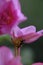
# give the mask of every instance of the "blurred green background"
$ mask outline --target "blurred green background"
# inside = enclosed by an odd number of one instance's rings
[[[43,29],[43,0],[19,0],[21,1],[22,9],[22,10],[27,17],[28,17],[28,20],[24,23],[26,24],[23,23],[20,25],[21,27],[31,25],[35,25],[37,29],[38,30]]]
[[[21,28],[24,27],[31,25],[32,25],[36,26],[37,30],[39,30],[43,29],[43,0],[20,0],[22,9],[22,11],[28,18],[28,20],[24,22],[19,25]],[[24,65],[28,65],[34,62],[43,62],[43,37],[41,37],[41,38],[34,42],[35,43],[29,44],[23,44],[23,46],[21,48],[21,55],[22,61]],[[7,46],[12,49],[14,48],[12,43],[9,39],[11,38],[7,35],[8,36],[3,37],[5,36],[1,37],[0,38],[2,41],[0,41],[0,46],[4,45]]]

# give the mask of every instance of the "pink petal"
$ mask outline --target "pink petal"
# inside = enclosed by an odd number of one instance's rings
[[[15,60],[13,59],[6,64],[7,65],[15,65]]]
[[[18,24],[22,21],[27,20],[27,17],[25,16],[24,15],[21,11],[21,8],[19,0],[14,1],[16,0],[12,0],[12,1],[14,5],[14,9],[18,10],[17,11],[18,19],[17,25]]]
[[[21,37],[21,40],[22,38],[25,43],[31,43],[35,41],[41,37],[42,35],[43,37],[43,30],[41,30],[37,32],[36,31],[36,27],[31,25],[31,26],[26,27],[22,29],[21,29],[17,26],[15,26],[12,30],[12,36],[15,37],[19,37],[17,38]],[[14,31],[14,36],[13,34]]]
[[[36,33],[38,33],[42,35],[43,37],[43,30],[41,30]]]
[[[29,34],[27,38],[26,36],[26,39],[23,41],[26,43],[31,43],[35,41],[41,37],[42,35],[36,33],[32,33],[30,36]],[[33,34],[33,35],[32,36],[32,34]]]
[[[22,65],[21,61],[20,56],[16,56],[18,57],[15,57],[15,59],[13,59],[10,61],[9,61],[7,65]]]
[[[27,19],[26,15],[25,17],[24,15],[21,11],[21,8],[19,0],[0,0],[0,18],[1,16],[0,20],[1,18],[0,23],[0,35],[3,34],[9,34],[13,26],[17,25],[21,22]],[[10,14],[9,15],[9,13],[10,13]],[[4,20],[3,21],[3,19],[4,19]],[[3,32],[3,30],[4,30],[4,31]]]
[[[19,27],[18,26],[14,26],[11,31],[11,32],[12,37],[18,37],[22,36],[22,33]]]
[[[6,27],[2,26],[0,30],[0,35],[6,34],[5,35],[10,33],[10,29],[9,31],[8,28],[5,26]]]
[[[29,34],[24,36],[23,38],[25,43],[31,43],[35,41],[41,37],[42,35],[43,37],[42,31],[43,33],[43,30],[40,30],[40,31],[32,33]]]
[[[17,13],[16,11],[12,9],[12,5],[13,6],[11,2],[11,0],[10,1],[6,0],[0,0],[0,4],[1,2],[0,6],[1,4],[0,16],[0,30],[1,34],[3,34],[7,33],[5,34],[9,33],[13,25],[14,24],[15,24],[18,18]],[[3,8],[3,11],[1,11],[2,10]],[[6,8],[4,8],[4,7],[5,7]]]
[[[1,12],[7,7],[8,1],[6,0],[0,0],[0,12]],[[6,5],[6,6],[5,7],[5,5]]]
[[[19,56],[18,55],[15,59],[15,65],[22,65],[21,61],[21,57]]]
[[[31,65],[43,65],[43,63],[37,62],[39,63],[34,63]]]
[[[0,47],[0,65],[22,65],[21,61],[21,57],[20,56],[14,57],[10,49],[4,46]]]
[[[14,58],[14,57],[10,49],[4,46],[0,47],[0,65],[4,65]]]
[[[23,36],[23,40],[28,36],[29,38],[28,34],[31,35],[31,33],[36,32],[36,30],[35,26],[31,26],[33,25],[20,29],[18,26],[14,26],[11,31],[11,35],[14,37],[21,37],[22,38]],[[14,35],[13,36],[13,34],[14,34]],[[33,34],[32,33],[32,35],[33,35]]]
[[[22,34],[24,35],[36,32],[36,27],[32,25],[21,29]]]

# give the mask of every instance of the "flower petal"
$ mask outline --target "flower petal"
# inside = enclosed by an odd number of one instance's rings
[[[8,3],[7,0],[0,0],[0,12],[1,12],[6,8]],[[5,5],[6,5],[6,6],[5,7]]]
[[[31,43],[35,41],[41,37],[42,35],[35,33],[34,34],[32,33],[34,35],[30,36],[32,35],[29,36],[29,34],[27,40],[26,38],[24,42],[27,43]],[[29,39],[29,37],[30,37],[30,38]]]
[[[15,59],[15,65],[22,65],[21,61],[21,57],[19,56],[18,55]]]
[[[37,62],[39,63],[34,63],[31,65],[43,65],[43,63]]]
[[[15,58],[14,57],[10,49],[4,46],[0,47],[0,65],[4,65],[10,61],[11,60],[13,59],[11,58]]]
[[[7,65],[22,65],[21,61],[20,56],[17,56],[14,60],[13,58],[10,62],[9,61]]]
[[[42,34],[43,37],[43,30],[41,30],[36,33]]]
[[[36,32],[36,27],[31,25],[31,26],[26,27],[21,29],[22,34],[25,35],[31,33]]]
[[[12,1],[14,5],[14,9],[17,10],[18,21],[17,24],[18,24],[22,21],[27,20],[27,17],[25,16],[24,15],[21,11],[21,8],[19,0],[14,1],[16,0],[12,0]]]
[[[21,11],[21,8],[19,0],[0,0],[0,18],[1,16],[0,20],[1,18],[0,25],[0,29],[1,27],[0,31],[1,29],[0,34],[0,35],[3,34],[8,33],[8,35],[11,30],[13,26],[17,25],[28,18],[25,16],[24,15]],[[4,30],[4,31],[3,32],[3,30]]]
[[[43,36],[41,33],[41,31],[39,32],[37,32],[26,35],[28,36],[24,36],[24,38],[23,38],[25,43],[31,43],[35,41],[41,37],[42,36]]]
[[[18,37],[22,36],[22,33],[19,27],[18,26],[14,26],[11,31],[11,32],[12,37]]]
[[[13,57],[13,59],[9,61],[6,65],[15,65],[15,59]]]
[[[10,30],[5,26],[6,27],[2,26],[2,28],[0,30],[0,35],[6,34],[4,35],[9,34],[10,34]]]

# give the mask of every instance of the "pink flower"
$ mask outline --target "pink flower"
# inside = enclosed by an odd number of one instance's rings
[[[22,65],[20,62],[21,58],[20,60],[20,56],[16,57],[14,57],[13,53],[11,51],[8,47],[3,46],[1,47],[0,48],[0,65]]]
[[[16,57],[15,59],[13,59],[6,64],[8,65],[23,65],[20,60],[21,60],[20,56]]]
[[[20,5],[19,0],[0,0],[0,36],[2,34],[6,34],[10,33],[11,30],[13,26],[17,25],[21,22],[27,19],[27,16],[26,18],[22,12],[21,13],[21,9]]]
[[[15,41],[18,41],[18,45],[19,43],[19,42],[23,41],[25,43],[30,43],[35,41],[41,37],[42,35],[43,37],[43,30],[41,30],[37,32],[36,31],[36,27],[31,25],[31,26],[26,27],[21,29],[17,26],[16,27],[12,29],[11,33],[15,43],[17,42]],[[16,38],[17,40],[15,40]],[[18,40],[18,39],[19,39],[20,40]]]
[[[39,63],[34,63],[31,65],[43,65],[43,63],[37,62]]]

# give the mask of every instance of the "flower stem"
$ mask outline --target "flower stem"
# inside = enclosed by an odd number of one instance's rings
[[[20,56],[20,48],[16,47],[15,48],[15,56]]]

